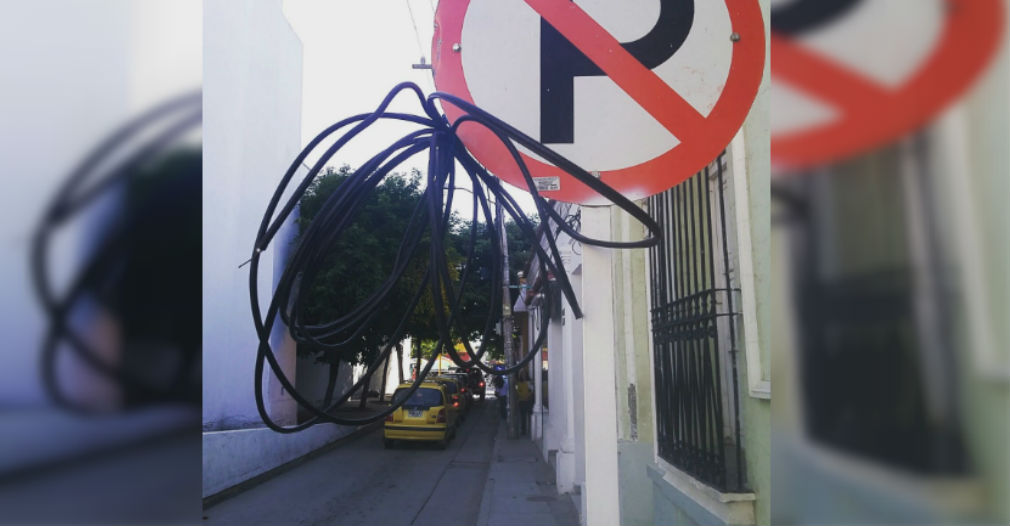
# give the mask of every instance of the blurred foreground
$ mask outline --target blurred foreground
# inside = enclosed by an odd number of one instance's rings
[[[0,22],[4,66],[0,83],[0,165],[4,177],[2,242],[4,365],[0,371],[0,523],[51,523],[196,522],[200,516],[200,253],[201,203],[200,98],[201,6],[199,1],[99,1],[3,2]]]
[[[1005,203],[1010,191],[1010,116],[1005,2],[999,1],[865,1],[779,3],[773,11],[772,27],[783,46],[773,48],[773,129],[772,240],[774,317],[773,488],[773,524],[838,523],[1009,523],[1010,519],[1010,291],[1010,213]]]
[[[1006,41],[1007,9],[1003,0],[773,0],[772,95],[773,168],[771,233],[773,321],[772,523],[1010,523],[1010,210],[1005,203],[1010,193],[1010,59]],[[0,165],[6,186],[1,207],[4,361],[0,370],[0,523],[194,523],[200,518],[201,157],[197,92],[201,76],[201,4],[191,0],[47,0],[1,4]],[[137,120],[145,111],[191,96],[166,118]],[[107,154],[99,164],[82,168],[81,161],[96,150]],[[139,125],[103,145],[124,123]]]

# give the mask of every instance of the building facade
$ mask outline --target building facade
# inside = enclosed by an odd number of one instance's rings
[[[751,219],[768,215],[768,199],[755,189],[768,182],[768,168],[758,146],[748,151],[746,128],[712,164],[680,185],[640,203],[662,225],[662,243],[653,249],[607,250],[584,246],[560,231],[541,229],[541,243],[553,234],[585,317],[576,320],[551,276],[541,276],[535,260],[525,278],[529,290],[514,307],[528,316],[524,338],[529,346],[537,338],[542,318],[549,317],[546,358],[530,367],[540,392],[535,400],[532,430],[544,457],[555,469],[559,492],[572,494],[585,524],[596,524],[612,519],[623,524],[768,524],[770,515],[770,362],[767,352],[768,290],[767,223]],[[605,207],[583,207],[556,202],[557,212],[585,235],[622,240],[641,239],[647,232],[629,216]],[[556,299],[550,313],[544,299],[549,294]]]

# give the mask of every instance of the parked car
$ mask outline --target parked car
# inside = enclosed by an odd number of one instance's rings
[[[394,446],[396,441],[424,441],[435,442],[438,447],[445,448],[448,442],[455,434],[458,416],[457,410],[453,408],[450,396],[443,385],[437,382],[424,381],[416,391],[408,396],[412,383],[404,383],[398,386],[391,401],[394,405],[404,400],[403,405],[387,416],[384,425],[384,447],[389,448]]]
[[[471,401],[466,395],[464,389],[461,385],[459,379],[453,375],[443,374],[432,378],[433,381],[438,382],[444,386],[451,402],[450,407],[458,412],[460,421],[464,419],[469,410]]]
[[[460,385],[460,392],[464,394],[467,398],[471,398],[475,392],[474,385],[469,374],[460,372],[445,373],[443,376],[448,376],[456,379],[458,384]]]
[[[482,400],[485,398],[484,390],[486,386],[482,376],[479,371],[473,370],[476,371],[476,375],[464,372],[454,373],[453,376],[459,379],[465,387],[462,390],[469,402],[473,403],[473,398],[476,397]]]
[[[482,403],[485,400],[486,396],[487,383],[482,372],[478,369],[474,368],[469,371],[468,375],[471,395],[479,398]]]

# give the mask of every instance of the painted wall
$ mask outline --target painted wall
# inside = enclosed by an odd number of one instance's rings
[[[1010,264],[1010,212],[1005,205],[1005,196],[1010,194],[1010,179],[1006,170],[1010,157],[1006,144],[1010,133],[1010,118],[1006,96],[1010,87],[1010,57],[1006,38],[994,65],[958,106],[950,108],[923,132],[929,148],[925,164],[934,194],[920,205],[933,217],[939,217],[936,238],[950,295],[943,300],[952,320],[962,429],[973,476],[919,476],[809,442],[800,435],[801,420],[795,359],[795,345],[791,340],[790,316],[775,316],[775,345],[777,386],[791,391],[776,390],[775,473],[789,474],[775,482],[775,495],[793,495],[787,506],[775,504],[776,519],[801,522],[956,523],[969,520],[1004,524],[1010,521],[1010,451],[1010,326],[1004,322],[1010,315],[1010,290],[1006,270]],[[773,250],[777,312],[790,312],[788,284],[788,241],[777,233]],[[850,193],[857,199],[862,193],[874,207],[887,207],[886,198],[862,188]],[[857,247],[864,217],[855,216],[846,231]],[[885,147],[851,163],[873,164],[889,153]],[[907,244],[909,235],[899,231],[896,243]],[[880,257],[881,249],[869,246],[864,250]],[[852,253],[846,258],[831,256],[852,265]],[[896,178],[900,173],[872,174]]]
[[[25,406],[49,404],[40,380],[39,350],[46,327],[29,275],[30,233],[40,213],[76,162],[116,125],[129,117],[128,63],[119,49],[129,45],[129,10],[124,2],[95,5],[41,2],[49,8],[27,2],[8,5],[0,30],[5,45],[0,55],[5,65],[2,76],[5,94],[0,104],[4,118],[0,120],[0,157],[5,173],[33,175],[4,177],[9,189],[2,202],[2,234],[14,250],[6,250],[0,258],[3,274],[17,279],[5,279],[0,307],[4,314],[2,327],[11,351],[0,373],[0,402]],[[73,241],[56,246],[53,271],[62,284],[70,274],[83,233],[71,233]],[[67,78],[73,78],[75,89],[66,90]],[[70,16],[51,16],[55,10],[69,12]],[[38,31],[47,26],[56,38]],[[89,46],[70,45],[76,41],[89,41]],[[94,73],[100,66],[107,72],[101,76]]]
[[[614,255],[614,313],[616,325],[615,338],[618,432],[621,523],[629,525],[653,525],[653,483],[645,475],[647,466],[653,462],[655,441],[652,411],[652,373],[650,362],[649,314],[647,249],[619,250]],[[623,240],[641,239],[645,234],[644,228],[628,215],[616,211],[612,216],[611,228],[615,238]]]
[[[753,297],[753,310],[744,309],[744,316],[753,317],[746,322],[756,321],[753,340],[747,342],[742,334],[737,357],[742,438],[747,474],[747,486],[753,495],[753,505],[742,501],[724,510],[726,516],[744,517],[759,524],[769,524],[771,511],[770,424],[771,402],[767,395],[751,393],[747,360],[758,361],[758,367],[753,367],[770,386],[771,379],[770,330],[770,215],[769,88],[770,57],[766,57],[765,74],[756,99],[740,133],[728,152],[732,168],[732,185],[727,190],[727,220],[749,229],[731,228],[739,250],[748,250],[742,239],[749,233],[750,252],[737,255],[737,261],[731,263],[735,273],[740,272],[740,257],[750,257],[751,274],[743,285]],[[639,335],[648,335],[647,289],[648,269],[642,252],[624,255],[615,269],[615,286],[619,292],[615,304],[615,316],[624,316],[625,326],[634,328],[617,337],[618,361],[618,387],[619,407],[627,409],[621,416],[622,455],[622,518],[630,524],[690,522],[689,507],[696,512],[692,515],[714,517],[701,505],[704,494],[693,496],[673,488],[667,478],[638,475],[643,447],[632,445],[649,443],[649,469],[655,471],[653,447],[655,442],[652,408],[652,388],[648,341]],[[616,220],[613,229],[624,238],[642,238],[642,228]],[[636,378],[637,423],[632,423],[631,382]],[[653,517],[643,517],[640,506],[650,499]],[[762,1],[761,6],[766,22],[770,14],[770,1]],[[637,359],[627,357],[635,352]]]
[[[296,385],[303,396],[320,406],[325,397],[329,374],[329,366],[317,363],[313,357],[298,357],[296,367]],[[353,384],[353,374],[352,367],[343,362],[338,371],[337,379],[334,390],[334,397],[338,396]]]
[[[253,394],[253,371],[257,342],[252,323],[248,295],[248,268],[238,266],[250,257],[254,237],[263,213],[276,184],[300,148],[301,90],[301,44],[282,14],[280,0],[259,0],[235,4],[227,2],[204,3],[204,146],[204,182],[203,289],[204,297],[203,420],[205,429],[225,429],[260,425]],[[276,242],[261,258],[259,292],[264,299],[271,293],[280,243]],[[294,347],[289,344],[280,353],[294,372]],[[273,390],[267,394],[276,401],[283,401],[283,395]]]
[[[615,332],[616,374],[617,382],[622,522],[627,524],[680,523],[692,516],[722,517],[726,514],[749,517],[761,524],[770,522],[770,401],[766,398],[752,395],[748,389],[747,352],[739,352],[737,366],[740,390],[742,437],[750,496],[721,515],[692,499],[704,497],[675,489],[668,480],[672,475],[656,465],[653,402],[653,372],[650,359],[648,279],[647,250],[622,251],[614,260],[614,315],[618,328]],[[744,145],[743,169],[732,168],[732,183],[726,190],[727,220],[760,231],[754,224],[769,216],[768,199],[753,198],[753,188],[768,182],[768,164],[761,165],[761,140],[746,140],[749,131],[755,137],[767,136],[766,118],[762,127],[760,118],[752,118],[753,128],[743,130],[744,140],[734,143],[727,157],[733,158],[733,149]],[[767,364],[768,330],[761,327],[761,321],[770,319],[761,309],[767,310],[768,277],[767,246],[753,241],[749,255],[753,262],[753,281],[744,284],[754,290],[756,311],[745,311],[744,315],[757,320],[758,344],[753,357]],[[624,240],[641,239],[645,230],[627,215],[614,213],[612,228],[615,238]],[[734,200],[734,185],[743,185],[739,194],[747,198],[747,207],[739,207]],[[739,350],[746,351],[742,323],[738,323]],[[738,254],[733,254],[733,274],[739,273]],[[645,477],[647,470],[657,471],[661,474],[657,477]],[[770,376],[765,366],[762,376],[767,381]],[[731,225],[729,231],[732,237],[736,229]],[[749,506],[752,511],[740,511]]]
[[[967,138],[971,163],[967,168],[969,177],[958,178],[951,184],[967,184],[976,203],[967,203],[963,214],[970,223],[957,225],[961,234],[977,234],[981,242],[977,248],[960,247],[962,280],[968,297],[960,310],[958,336],[969,351],[961,354],[963,411],[966,415],[967,440],[976,460],[973,466],[985,488],[985,515],[1000,523],[1010,523],[1010,452],[1010,360],[1010,291],[1010,210],[1004,200],[1010,193],[1010,150],[1006,147],[1010,132],[1010,111],[1006,95],[1010,92],[1010,39],[1004,38],[1002,50],[995,64],[964,105],[965,118],[970,123]],[[1010,10],[1006,11],[1005,27],[1010,27]],[[970,280],[979,279],[979,286],[971,286]]]
[[[264,428],[254,401],[254,366],[258,341],[253,330],[248,297],[248,268],[238,266],[250,257],[256,230],[275,187],[301,146],[302,45],[282,13],[282,0],[258,0],[240,3],[208,2],[204,4],[205,47],[204,52],[204,263],[203,458],[203,497],[207,497],[295,459],[354,431],[355,427],[324,424],[294,435],[279,434]],[[296,357],[294,342],[280,324],[271,335],[271,342],[288,376],[311,392],[325,389],[327,368]],[[262,254],[258,287],[264,312],[291,248],[290,242],[296,232],[292,217],[279,231],[270,248]],[[293,400],[267,370],[265,393],[270,414],[282,424],[294,423],[297,416]],[[351,371],[346,367],[338,388],[349,384]],[[306,173],[303,165],[296,176]]]
[[[0,75],[4,96],[0,102],[0,166],[5,174],[6,191],[0,201],[0,236],[7,244],[0,261],[4,293],[0,299],[0,325],[10,352],[0,373],[0,404],[10,407],[45,407],[50,403],[42,387],[38,353],[47,327],[29,276],[30,236],[43,209],[77,163],[117,127],[162,100],[199,87],[201,42],[199,32],[200,4],[199,0],[153,0],[141,3],[124,0],[69,2],[61,0],[6,3],[0,26],[0,61],[5,65]],[[83,256],[94,242],[90,231],[95,223],[88,211],[59,232],[52,242],[51,272],[59,289],[83,263]],[[168,65],[157,61],[170,48],[173,60]],[[88,369],[79,363],[67,360],[77,374]]]
[[[746,222],[750,229],[750,238],[753,279],[754,316],[757,322],[756,326],[758,349],[739,354],[740,390],[744,448],[749,489],[755,494],[755,519],[757,524],[771,524],[771,399],[756,396],[750,391],[752,367],[748,367],[747,360],[757,359],[760,363],[761,380],[771,382],[771,250],[770,219],[771,215],[770,184],[770,70],[771,58],[766,49],[765,70],[759,92],[741,132],[744,145],[744,160],[745,178],[734,178],[734,185],[745,185],[749,217]],[[760,4],[766,25],[770,19],[770,0],[762,0]]]

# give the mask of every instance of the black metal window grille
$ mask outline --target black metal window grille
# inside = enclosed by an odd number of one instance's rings
[[[648,198],[649,211],[663,226],[663,237],[660,244],[650,250],[651,309],[656,403],[658,452],[660,457],[699,480],[722,491],[743,491],[746,481],[741,443],[736,356],[737,352],[739,288],[733,284],[734,268],[730,257],[737,252],[729,235],[735,235],[725,193],[729,182],[724,151],[716,161],[686,181],[665,192]]]
[[[828,170],[796,176],[776,183],[772,191],[773,203],[782,212],[773,219],[773,229],[788,229],[794,297],[804,427],[812,440],[883,464],[917,472],[940,474],[963,473],[967,467],[956,394],[956,359],[951,341],[949,305],[953,295],[939,246],[937,216],[928,209],[935,198],[923,150],[926,137],[920,136],[904,144]]]

